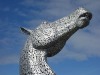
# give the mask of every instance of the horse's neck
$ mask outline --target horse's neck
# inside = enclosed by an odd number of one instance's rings
[[[26,75],[24,74],[29,75],[55,75],[51,69],[48,65],[46,60],[47,60],[46,52],[47,54],[46,50],[40,50],[33,48],[31,41],[32,40],[28,40],[26,43],[25,47],[21,56],[21,64],[20,62],[21,68],[21,73],[22,71],[21,75]]]
[[[25,51],[27,52],[27,56],[30,58],[35,60],[33,61],[37,61],[42,60],[40,61],[45,60],[48,58],[46,57],[47,53],[46,50],[42,50],[36,49],[33,47],[32,42],[31,40],[27,40],[25,47]],[[30,56],[31,57],[29,57],[29,56]]]

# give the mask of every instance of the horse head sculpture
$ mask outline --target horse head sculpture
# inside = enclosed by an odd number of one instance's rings
[[[79,8],[76,10],[70,15],[66,17],[64,17],[56,21],[50,23],[46,22],[44,22],[37,27],[36,29],[32,30],[21,27],[22,32],[23,32],[29,36],[23,49],[20,57],[20,75],[55,75],[55,74],[49,66],[48,67],[47,61],[47,57],[51,57],[55,55],[61,51],[61,50],[64,46],[66,42],[76,31],[85,27],[88,25],[89,25],[89,23],[92,17],[92,14],[84,8]]]

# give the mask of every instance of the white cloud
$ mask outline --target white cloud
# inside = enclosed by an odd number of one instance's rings
[[[19,59],[17,55],[7,55],[9,56],[1,57],[0,58],[0,65],[11,64],[15,64],[19,62]]]
[[[93,0],[77,0],[73,1],[67,0],[56,0],[44,1],[40,1],[36,0],[38,1],[34,0],[24,0],[24,1],[20,3],[23,5],[29,7],[35,7],[43,9],[42,10],[38,12],[37,13],[42,15],[46,15],[46,13],[49,17],[49,15],[55,17],[55,18],[59,16],[60,17],[65,16],[73,10],[81,6],[82,6],[94,12],[95,11],[97,11],[99,9],[100,1],[96,0],[95,1]],[[34,9],[32,10],[34,11]],[[35,11],[36,13],[36,9]],[[30,10],[29,12],[31,12]]]
[[[23,0],[23,2],[19,3],[25,6],[32,7],[37,6],[44,6],[48,4],[45,2],[50,2],[48,1],[42,1],[38,0],[40,1],[36,0]],[[41,8],[42,8],[43,7],[41,7]]]
[[[64,47],[61,52],[54,56],[55,57],[50,57],[48,61],[51,62],[55,63],[59,63],[60,62],[68,59],[73,60],[79,61],[83,61],[88,59],[87,55],[84,53],[71,50],[65,47]],[[58,61],[57,62],[57,60],[58,60]]]
[[[34,29],[43,22],[43,20],[39,20],[31,19],[33,20],[25,21],[23,22],[28,25],[28,27],[32,29],[33,28]]]
[[[94,28],[91,28],[91,30],[92,32],[89,33],[87,32],[80,31],[74,35],[75,36],[70,39],[70,42],[74,47],[73,47],[75,50],[82,51],[84,53],[87,54],[87,56],[92,56],[93,55],[93,56],[99,56],[100,57],[100,41],[99,38],[100,38],[100,35],[98,33],[94,33],[99,30],[96,30],[96,29],[99,29],[95,27],[95,29]],[[96,31],[95,30],[96,30]]]
[[[27,14],[23,13],[25,12],[19,11],[18,12],[18,13],[20,16],[27,17]]]
[[[7,20],[0,20],[0,33],[1,31],[0,36],[1,34],[0,39],[0,65],[5,64],[14,64],[18,63],[18,57],[17,53],[18,55],[18,50],[20,50],[20,48],[19,48],[22,44],[22,42],[24,39],[23,40],[20,34],[20,29],[17,28],[20,28],[16,26],[15,23],[11,22],[10,22]]]
[[[2,10],[6,12],[11,10],[10,9],[9,7],[8,7],[6,7]]]

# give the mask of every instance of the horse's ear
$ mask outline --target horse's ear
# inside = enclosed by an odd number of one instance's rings
[[[29,35],[32,33],[32,30],[26,28],[20,27],[21,31],[26,34]]]

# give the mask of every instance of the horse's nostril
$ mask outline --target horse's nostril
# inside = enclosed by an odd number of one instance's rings
[[[90,21],[92,17],[92,14],[88,12],[87,13],[83,13],[83,14],[79,16],[79,18],[82,17],[87,17]]]

